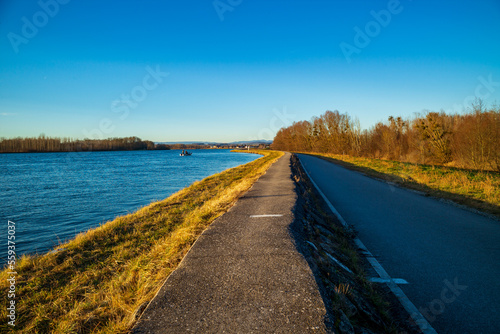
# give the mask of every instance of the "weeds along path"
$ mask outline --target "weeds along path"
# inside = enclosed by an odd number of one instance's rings
[[[290,154],[287,154],[274,164],[232,208],[215,222],[202,234],[179,266],[170,276],[158,294],[144,312],[132,333],[181,333],[186,332],[213,333],[234,332],[247,333],[251,332],[262,333],[281,332],[285,333],[326,332],[325,323],[326,311],[312,272],[303,256],[298,252],[289,230],[290,225],[294,219],[293,209],[297,199],[294,182],[291,177]]]
[[[156,202],[132,214],[116,218],[100,227],[79,235],[73,240],[44,255],[38,256],[25,256],[17,260],[15,289],[15,333],[120,333],[129,330],[146,306],[178,264],[198,237],[214,220],[232,207],[238,198],[252,186],[283,153],[272,151],[259,151],[265,156],[252,162],[206,178],[182,190],[162,201]],[[4,306],[0,311],[0,332],[4,333],[14,330],[7,322],[7,310]],[[0,274],[0,290],[7,291],[12,283],[8,281],[10,270],[5,269]],[[1,293],[0,298],[1,305],[6,305],[10,300],[7,293]]]

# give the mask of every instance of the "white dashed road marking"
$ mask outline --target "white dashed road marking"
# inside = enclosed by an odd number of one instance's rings
[[[274,217],[281,217],[284,215],[280,214],[265,214],[261,215],[250,215],[250,218],[257,218]]]
[[[395,279],[387,278],[373,277],[369,279],[370,282],[377,283],[390,283],[391,281],[396,284],[409,284],[406,280],[399,278],[393,278]]]

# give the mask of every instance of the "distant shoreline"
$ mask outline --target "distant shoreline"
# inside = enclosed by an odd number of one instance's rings
[[[76,152],[122,151],[164,150],[187,149],[246,149],[250,148],[257,149],[269,148],[269,143],[257,141],[226,143],[158,143],[134,137],[99,139],[90,139],[76,140],[69,138],[54,138],[42,136],[37,137],[25,138],[14,138],[8,139],[4,138],[0,138],[0,153],[43,153]]]

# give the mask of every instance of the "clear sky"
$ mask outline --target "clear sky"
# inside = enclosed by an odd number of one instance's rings
[[[359,118],[364,129],[392,115],[407,117],[424,110],[462,112],[474,97],[481,97],[489,105],[500,102],[500,0],[464,1],[403,0],[399,1],[267,0],[124,0],[120,1],[74,0],[1,0],[0,5],[0,137],[33,136],[40,135],[85,138],[136,136],[153,141],[225,141],[272,138],[279,127],[336,109]]]

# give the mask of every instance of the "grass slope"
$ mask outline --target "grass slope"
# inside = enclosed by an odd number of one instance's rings
[[[151,300],[203,230],[231,207],[234,203],[283,153],[274,151],[251,151],[265,155],[252,162],[203,179],[163,200],[149,205],[131,214],[119,217],[99,227],[80,234],[74,239],[58,247],[55,251],[39,256],[24,256],[17,261],[16,304],[16,325],[14,329],[7,324],[7,309],[3,306],[0,312],[0,332],[14,331],[24,333],[123,333],[130,329],[147,303]],[[7,306],[8,271],[4,269],[0,274],[1,304]]]

